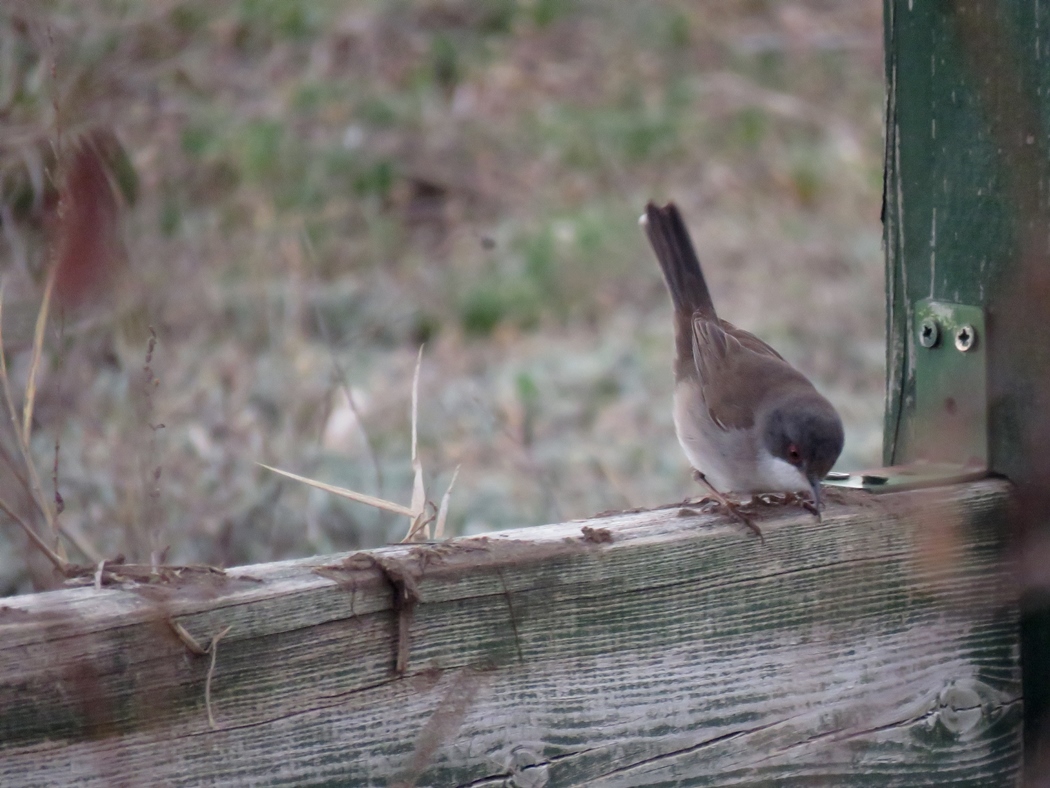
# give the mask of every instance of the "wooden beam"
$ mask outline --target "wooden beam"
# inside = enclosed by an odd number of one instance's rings
[[[263,785],[601,785],[914,784],[957,777],[975,785],[1014,785],[1021,765],[1021,704],[1017,599],[1000,537],[1010,491],[1005,482],[987,481],[963,486],[880,496],[835,491],[823,522],[795,509],[763,515],[764,545],[722,516],[667,509],[455,540],[229,570],[226,577],[187,573],[179,584],[96,590],[86,587],[5,600],[0,607],[0,785],[57,786],[242,784]],[[194,655],[171,625],[178,624],[203,648],[228,627],[214,654]]]

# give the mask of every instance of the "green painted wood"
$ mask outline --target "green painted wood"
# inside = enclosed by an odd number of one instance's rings
[[[778,510],[762,515],[765,545],[722,517],[669,509],[507,532],[431,546],[414,546],[230,570],[226,579],[187,580],[181,587],[79,588],[5,600],[0,607],[0,785],[399,785],[470,786],[673,785],[1015,785],[1021,765],[1021,705],[1017,593],[996,524],[1006,516],[1011,489],[1004,482],[986,481],[949,488],[873,496],[858,491],[834,491],[822,524],[806,513]],[[216,730],[209,727],[204,697],[210,657],[190,655],[167,621],[178,621],[201,644],[229,625],[217,651],[211,698]]]
[[[887,148],[884,212],[888,301],[888,404],[884,451],[887,465],[914,459],[914,364],[916,341],[909,329],[915,304],[925,298],[984,307],[989,315],[990,373],[993,383],[991,421],[991,464],[993,469],[1014,477],[1026,473],[1023,437],[1036,421],[1028,394],[1037,376],[1027,362],[1034,355],[1050,357],[1044,326],[1036,318],[1048,311],[1027,288],[1034,273],[1046,279],[1050,197],[1050,10],[1038,2],[1001,3],[990,0],[886,0]]]
[[[1045,571],[1050,541],[1050,110],[1050,4],[1042,0],[885,0],[887,107],[886,180],[884,214],[887,266],[888,390],[884,450],[886,464],[908,462],[923,449],[916,444],[915,374],[916,340],[909,328],[915,303],[926,297],[984,307],[988,328],[989,451],[991,468],[1017,485],[1019,505],[1009,525],[1014,550],[1030,557],[1019,581],[1024,588],[1025,690],[1029,763],[1035,777],[1050,771],[1050,581]]]

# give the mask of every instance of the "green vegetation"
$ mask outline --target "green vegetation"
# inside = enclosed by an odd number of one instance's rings
[[[877,462],[883,380],[883,316],[879,213],[881,162],[881,4],[867,1],[852,4],[652,3],[545,0],[361,0],[357,2],[53,0],[0,8],[0,110],[5,130],[0,146],[0,260],[5,284],[4,337],[16,391],[22,384],[54,226],[56,149],[66,150],[91,129],[111,129],[119,143],[104,160],[120,197],[125,255],[113,283],[51,325],[36,411],[34,454],[48,479],[58,438],[63,516],[107,554],[142,552],[134,539],[150,501],[142,471],[153,435],[136,405],[149,325],[156,328],[154,413],[163,545],[172,560],[233,564],[399,539],[404,523],[267,476],[252,463],[262,461],[407,503],[410,490],[408,400],[417,343],[428,343],[420,388],[420,448],[434,500],[461,464],[448,524],[457,533],[678,500],[694,491],[670,425],[670,314],[660,276],[635,222],[647,199],[678,199],[691,223],[723,315],[765,337],[815,378],[848,420],[847,465]],[[0,523],[0,593],[28,586],[21,535]]]

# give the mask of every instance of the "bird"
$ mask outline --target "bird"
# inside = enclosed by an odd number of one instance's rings
[[[811,382],[762,339],[718,317],[689,233],[678,207],[672,201],[661,207],[650,201],[640,219],[664,276],[674,309],[674,371],[673,418],[678,439],[698,481],[705,483],[720,502],[761,536],[761,531],[725,498],[726,493],[745,495],[774,492],[811,492],[813,510],[820,518],[821,482],[840,456],[844,440],[843,422],[833,405],[817,391]]]

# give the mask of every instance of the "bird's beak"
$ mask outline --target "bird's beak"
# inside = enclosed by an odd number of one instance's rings
[[[821,518],[820,512],[821,504],[821,477],[810,476],[808,480],[809,480],[813,496],[813,501],[817,512],[818,522]]]

